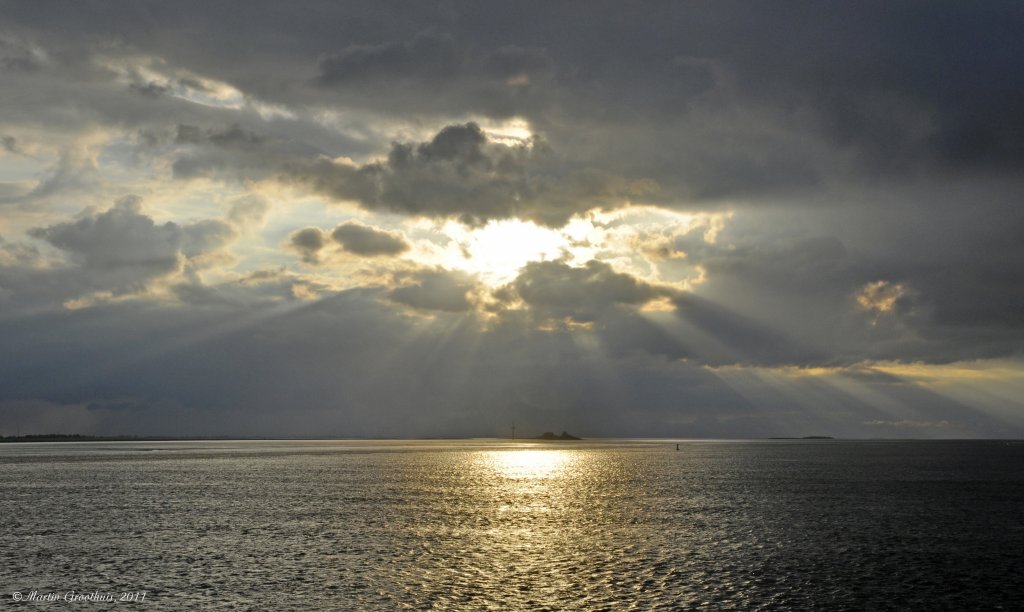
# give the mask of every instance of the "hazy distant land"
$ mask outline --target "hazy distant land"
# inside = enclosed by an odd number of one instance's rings
[[[118,435],[104,436],[79,434],[49,433],[8,436],[0,436],[0,443],[37,442],[113,442],[117,441],[140,442],[174,441],[231,440],[289,440],[297,438],[252,437],[240,437],[223,435],[217,436],[158,436]],[[548,431],[540,435],[532,438],[521,438],[521,440],[564,441],[579,441],[585,439],[563,431],[559,434]],[[765,438],[771,440],[834,440],[833,436],[813,435],[812,436],[792,437],[779,436]],[[330,438],[333,439],[365,439],[359,436],[350,438]]]
[[[254,439],[252,438],[236,438],[228,436],[186,436],[182,437],[170,436],[144,436],[126,435],[100,436],[76,434],[66,434],[52,433],[50,434],[39,434],[8,436],[0,436],[0,443],[33,442],[94,442],[117,441],[137,441],[141,442],[156,441],[218,440],[245,439]]]

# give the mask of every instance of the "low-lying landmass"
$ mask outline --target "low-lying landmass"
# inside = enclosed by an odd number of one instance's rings
[[[33,442],[94,442],[117,441],[136,441],[140,442],[159,441],[202,440],[225,440],[232,439],[228,436],[193,436],[185,437],[163,436],[146,436],[126,435],[100,436],[76,434],[64,434],[52,433],[50,434],[36,434],[12,436],[0,436],[0,443]]]
[[[540,436],[536,439],[545,440],[581,440],[581,438],[572,435],[564,431],[560,435],[556,435],[552,432],[545,432]]]
[[[780,440],[796,440],[800,439],[807,440],[831,440],[836,439],[832,436],[814,435],[811,436],[793,437],[770,437],[767,439]]]

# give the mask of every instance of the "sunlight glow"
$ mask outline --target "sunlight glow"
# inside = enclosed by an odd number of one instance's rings
[[[534,261],[559,258],[570,247],[569,241],[557,231],[538,226],[532,222],[516,220],[491,221],[480,229],[471,229],[454,222],[447,223],[442,231],[456,242],[460,248],[459,252],[452,252],[444,263],[448,267],[479,275],[484,282],[496,286],[510,282],[525,264]]]
[[[689,262],[687,254],[674,247],[677,237],[697,231],[697,239],[711,243],[732,213],[686,213],[646,206],[637,206],[615,211],[593,210],[573,218],[561,228],[543,227],[529,220],[513,219],[493,220],[481,227],[473,227],[451,220],[440,223],[424,219],[407,221],[404,230],[415,239],[408,260],[471,274],[487,287],[500,287],[514,280],[526,264],[539,261],[559,261],[576,268],[594,259],[610,264],[618,271],[630,274],[644,281],[688,291],[705,281],[706,274],[702,265]],[[649,306],[648,311],[672,310],[667,301]]]
[[[542,479],[556,477],[562,474],[570,463],[572,458],[571,454],[565,451],[544,449],[545,450],[525,450],[495,451],[486,455],[486,461],[502,476],[513,479]]]
[[[485,118],[477,119],[477,122],[490,140],[508,146],[513,146],[523,144],[528,144],[533,134],[532,128],[527,120],[517,117],[501,121]]]

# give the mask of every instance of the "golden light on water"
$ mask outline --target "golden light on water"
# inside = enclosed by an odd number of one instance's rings
[[[562,476],[573,461],[573,455],[566,451],[544,449],[540,450],[525,449],[527,450],[494,451],[485,455],[485,460],[498,474],[507,478],[519,480],[521,479],[532,480],[552,478]]]
[[[490,503],[499,517],[516,517],[504,533],[529,547],[533,545],[532,540],[522,531],[528,528],[517,521],[529,521],[539,515],[548,516],[564,512],[567,503],[572,502],[569,483],[574,480],[577,470],[586,467],[579,464],[579,453],[564,450],[523,448],[488,452],[480,454],[478,465],[492,484],[488,489],[490,496]]]

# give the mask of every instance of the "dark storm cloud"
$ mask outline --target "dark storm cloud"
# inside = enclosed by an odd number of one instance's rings
[[[593,140],[620,135],[611,122],[639,129],[650,124],[673,138],[668,143],[636,142],[626,130],[624,144],[648,148],[638,158],[646,166],[683,176],[679,188],[713,196],[816,185],[822,176],[849,173],[879,175],[956,168],[966,171],[995,165],[1011,173],[1023,150],[1024,132],[1018,116],[1024,73],[1016,59],[1023,50],[1016,34],[1024,24],[1024,11],[1008,2],[970,8],[960,5],[811,3],[792,5],[785,10],[729,2],[707,6],[658,4],[643,12],[601,11],[601,6],[507,6],[455,4],[456,23],[440,18],[430,31],[354,46],[319,59],[320,83],[358,83],[374,92],[339,96],[348,104],[384,100],[399,112],[481,112],[499,116],[517,113],[532,119],[559,146],[581,127],[594,131]],[[534,50],[534,69],[558,76],[548,83],[557,96],[507,87],[492,92],[490,106],[479,92],[498,75],[478,68],[494,53],[480,43],[489,36]],[[587,154],[627,165],[630,160],[613,147]],[[819,139],[829,154],[823,159],[813,148],[809,138]],[[585,27],[577,26],[578,10],[591,16]],[[418,96],[395,95],[413,89]],[[673,168],[671,158],[685,160]]]
[[[350,83],[358,84],[365,81],[403,79],[426,82],[470,76],[502,80],[530,77],[546,70],[550,62],[543,50],[525,48],[509,45],[490,51],[472,50],[458,44],[451,35],[434,32],[421,32],[408,41],[391,41],[376,45],[352,45],[338,53],[325,56],[320,60],[318,82],[326,86],[338,86]]]
[[[1024,90],[1019,32],[1024,21],[1021,8],[1007,2],[976,5],[904,3],[797,3],[783,9],[724,2],[708,5],[656,3],[644,11],[623,11],[617,5],[451,3],[404,8],[400,15],[371,3],[310,4],[285,20],[274,18],[275,8],[253,14],[240,29],[233,11],[211,7],[182,10],[157,5],[70,7],[58,17],[28,3],[11,3],[12,27],[26,32],[9,44],[28,49],[53,47],[46,62],[67,65],[77,49],[97,53],[104,35],[122,37],[127,51],[152,53],[172,65],[230,83],[247,94],[299,111],[335,105],[401,117],[521,116],[529,120],[556,152],[580,167],[594,167],[629,180],[653,179],[683,206],[703,200],[801,192],[863,177],[896,177],[923,172],[997,172],[1017,176],[1024,137],[1016,109]],[[104,88],[92,86],[57,96],[80,98],[84,113],[115,110],[102,121],[155,123],[158,116],[218,118],[223,127],[237,113],[169,99],[160,104],[100,99]],[[373,149],[355,141],[324,143],[299,117],[287,129],[331,156]],[[176,169],[182,177],[227,164],[223,155],[180,159]],[[51,33],[63,23],[75,23],[77,34],[64,42]],[[180,45],[185,32],[218,32],[217,36],[186,37],[194,44]],[[38,117],[54,104],[41,99],[31,106]],[[500,183],[481,194],[507,200]],[[40,88],[28,81],[11,85],[30,94]],[[11,112],[25,113],[25,100],[11,100]],[[91,84],[105,73],[93,67],[89,73]],[[248,117],[249,128],[273,122]],[[501,102],[491,109],[482,90]],[[565,211],[553,210],[551,222],[565,217]],[[174,87],[198,80],[178,77]],[[533,218],[549,216],[526,206]]]
[[[692,296],[696,304],[723,310],[723,318],[741,317],[728,325],[713,325],[719,334],[735,328],[729,343],[766,340],[736,352],[736,358],[757,363],[848,364],[867,359],[894,359],[940,363],[962,360],[1020,355],[1024,341],[1024,326],[1019,316],[1024,299],[1017,287],[1023,269],[1012,260],[1024,256],[1024,248],[1010,239],[1011,227],[1019,227],[1021,216],[1001,213],[1006,201],[981,188],[962,185],[941,204],[919,194],[898,196],[904,205],[895,209],[886,202],[866,202],[839,217],[831,210],[807,211],[785,224],[776,223],[778,211],[743,211],[742,217],[726,227],[715,245],[705,242],[696,230],[675,238],[671,249],[688,254],[675,266],[702,266],[708,279]],[[770,340],[773,334],[786,342]]]
[[[311,3],[281,19],[280,8],[268,5],[251,13],[240,28],[237,11],[200,4],[107,4],[64,7],[58,16],[43,3],[12,2],[7,11],[11,25],[32,35],[7,38],[8,54],[18,66],[39,55],[26,40],[57,46],[57,32],[73,32],[64,50],[114,37],[197,72],[219,78],[261,98],[291,104],[311,102],[329,86],[337,102],[401,113],[523,115],[552,132],[614,120],[625,124],[662,123],[671,117],[673,137],[685,137],[689,125],[674,120],[692,114],[727,131],[733,113],[765,109],[782,131],[806,132],[827,138],[829,145],[854,152],[868,170],[887,173],[932,163],[966,169],[994,164],[1009,172],[1022,155],[1022,126],[1019,114],[1024,70],[1019,62],[1024,11],[1017,3],[807,2],[778,7],[735,2],[706,4],[654,3],[642,11],[626,11],[614,3],[425,3],[399,11],[374,3]],[[761,151],[777,150],[782,134],[778,131],[756,147]],[[540,79],[550,73],[542,88],[516,84]],[[694,147],[714,144],[698,132]],[[730,164],[736,159],[711,157],[704,162]],[[714,146],[713,157],[725,150]]]
[[[543,105],[547,87],[551,85],[554,67],[545,49],[511,44],[478,46],[437,31],[422,31],[405,40],[393,40],[371,45],[354,44],[340,51],[322,56],[319,60],[316,84],[335,93],[342,99],[359,98],[368,90],[376,97],[385,97],[389,91],[411,88],[433,92],[424,101],[433,112],[443,113],[443,107],[464,112],[477,112],[497,117],[513,115],[525,106],[536,107]]]

